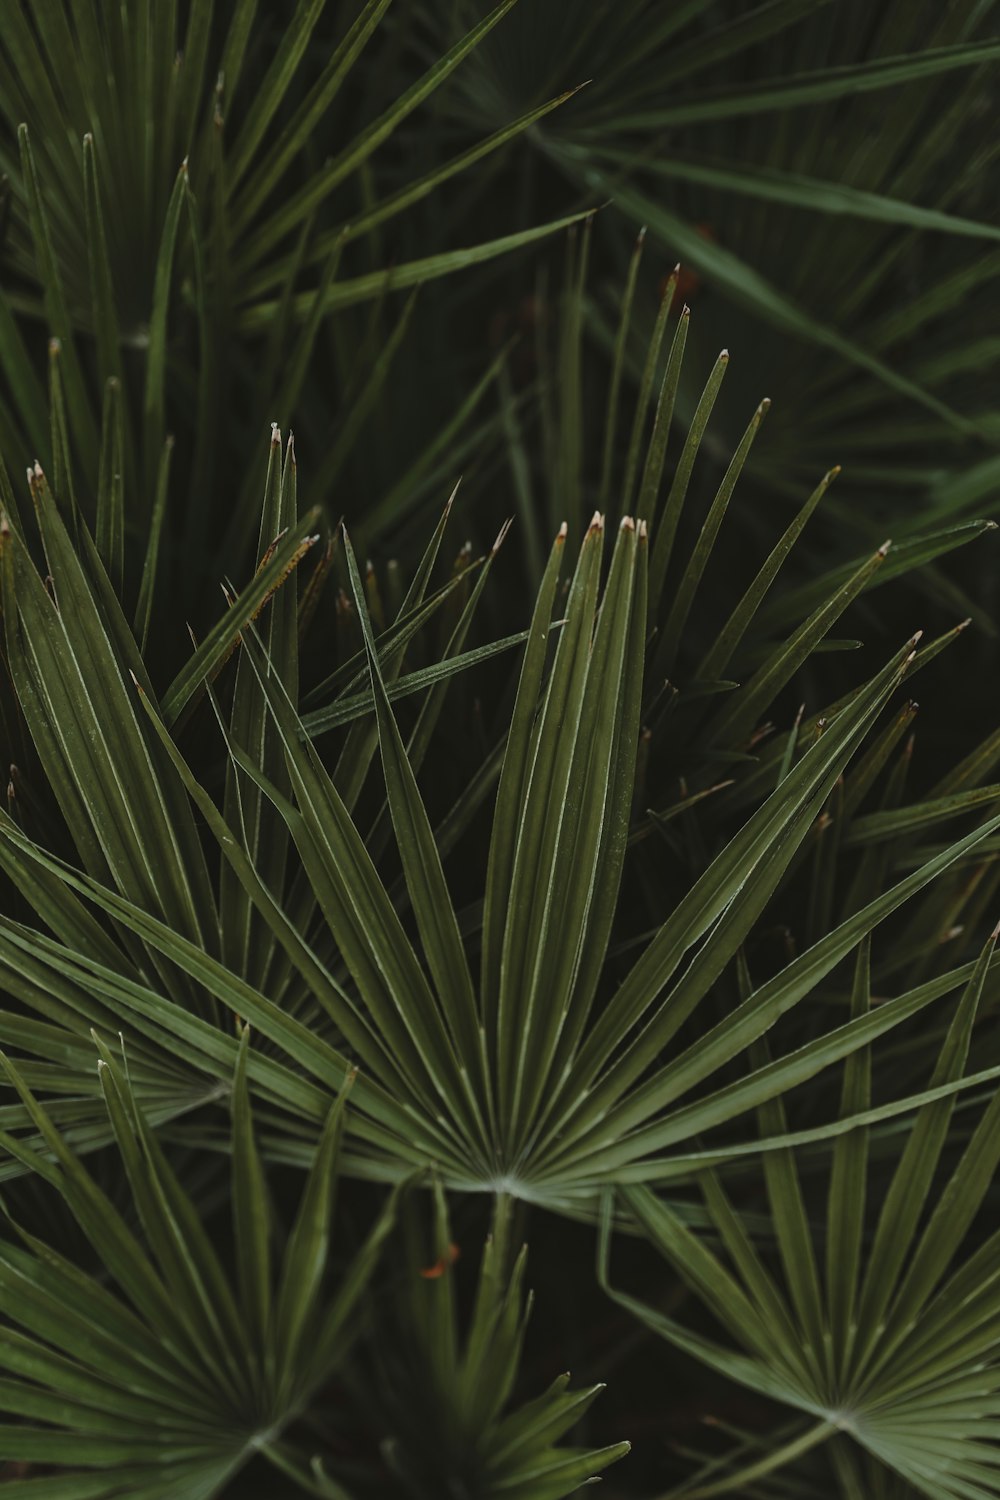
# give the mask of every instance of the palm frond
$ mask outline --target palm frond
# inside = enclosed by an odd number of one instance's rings
[[[840,1120],[831,1155],[825,1229],[821,1235],[809,1222],[783,1107],[774,1101],[760,1109],[764,1169],[778,1264],[761,1254],[718,1174],[706,1172],[701,1184],[717,1250],[682,1226],[669,1206],[646,1188],[627,1188],[622,1198],[649,1238],[735,1340],[737,1351],[687,1329],[622,1292],[611,1293],[656,1332],[725,1374],[798,1409],[809,1418],[809,1427],[739,1476],[697,1485],[685,1493],[700,1497],[724,1493],[842,1433],[926,1496],[994,1495],[995,1338],[990,1301],[996,1238],[989,1234],[961,1252],[989,1188],[1000,1150],[995,1101],[989,1102],[946,1180],[941,1179],[942,1157],[956,1101],[950,1086],[963,1079],[973,1028],[996,941],[993,935],[959,999],[942,1051],[876,1216],[874,1236],[865,1244],[869,1181],[879,1163],[870,1157],[872,1109],[870,1048],[855,1053],[845,1065]],[[851,1010],[855,1023],[871,1014],[867,947],[858,959]],[[606,1276],[611,1216],[605,1215],[602,1256]],[[937,1181],[937,1200],[926,1217],[923,1210]],[[813,1241],[823,1246],[822,1271]]]
[[[328,1277],[333,1190],[344,1118],[343,1099],[330,1112],[288,1241],[275,1257],[265,1176],[254,1138],[247,1084],[248,1032],[244,1032],[232,1086],[232,1197],[237,1274],[233,1280],[137,1102],[125,1065],[98,1040],[100,1088],[140,1225],[132,1229],[69,1148],[11,1063],[6,1068],[44,1142],[44,1155],[5,1137],[3,1145],[62,1196],[105,1267],[108,1282],[84,1274],[57,1250],[11,1224],[1,1249],[3,1408],[17,1420],[4,1427],[4,1456],[67,1470],[68,1479],[14,1482],[13,1491],[86,1496],[212,1496],[232,1476],[276,1445],[302,1408],[345,1359],[357,1330],[357,1311],[393,1218],[391,1199],[335,1284]]]
[[[511,1402],[531,1300],[523,1291],[526,1251],[513,1254],[510,1199],[498,1199],[491,1237],[484,1246],[469,1326],[462,1328],[455,1283],[460,1270],[445,1200],[438,1190],[429,1243],[422,1212],[407,1214],[407,1271],[396,1298],[398,1331],[386,1329],[376,1354],[379,1397],[391,1435],[383,1446],[388,1462],[406,1492],[418,1496],[462,1488],[487,1500],[513,1493],[530,1500],[556,1500],[575,1491],[629,1451],[627,1442],[589,1450],[562,1447],[558,1439],[581,1421],[602,1387],[571,1391],[568,1375],[560,1375],[543,1393],[519,1405]]]

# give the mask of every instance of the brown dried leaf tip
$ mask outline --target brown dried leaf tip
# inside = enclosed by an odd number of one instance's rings
[[[460,1247],[453,1242],[448,1245],[447,1253],[432,1265],[419,1270],[420,1277],[429,1280],[438,1279],[447,1273],[460,1256]]]

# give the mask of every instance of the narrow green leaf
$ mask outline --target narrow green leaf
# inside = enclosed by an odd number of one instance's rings
[[[865,562],[838,591],[830,596],[753,675],[745,685],[725,701],[713,724],[711,731],[714,743],[737,746],[750,734],[758,718],[848,606],[869,584],[884,562],[890,548],[888,542]]]
[[[162,696],[161,712],[168,727],[173,727],[180,722],[204,687],[219,671],[241,640],[242,635],[318,538],[308,533],[317,520],[317,511],[311,510],[276,540],[273,549],[252,580],[232,602],[226,615],[213,626]]]
[[[771,404],[765,399],[758,407],[728,467],[700,531],[691,556],[686,565],[662,630],[661,642],[657,650],[657,663],[662,662],[665,673],[671,672],[679,644],[694,600],[735,487],[761,423]]]
[[[617,332],[614,347],[606,408],[607,413],[604,434],[598,507],[602,512],[606,509],[610,492],[618,419],[620,391],[631,324],[631,317],[638,274],[645,238],[645,229],[640,229],[629,263],[619,314]],[[649,517],[640,504],[640,514]]]
[[[664,503],[662,516],[655,532],[650,567],[650,622],[657,616],[678,525],[683,509],[695,461],[729,361],[728,350],[722,350],[707,380],[690,423],[668,496]]]
[[[440,278],[530,246],[587,218],[589,211],[575,214],[467,248],[442,252],[433,256],[336,282],[326,295],[323,311],[329,313]],[[248,307],[239,315],[238,326],[243,332],[252,333],[266,327],[277,314],[279,303],[266,300]],[[293,301],[294,315],[302,321],[310,315],[316,292],[298,294]]]
[[[344,545],[354,597],[365,640],[390,812],[411,900],[427,961],[463,1071],[475,1080],[473,1092],[479,1098],[487,1086],[479,1037],[478,1005],[451,898],[429,820],[386,692],[354,554],[345,530]]]
[[[250,1027],[245,1027],[241,1038],[232,1094],[232,1199],[241,1313],[247,1320],[250,1345],[259,1352],[268,1348],[271,1323],[270,1213],[265,1180],[254,1136],[247,1081],[247,1060],[250,1044]]]
[[[291,195],[251,242],[246,253],[249,260],[259,259],[319,204],[328,200],[338,185],[361,168],[375,150],[393,135],[405,119],[449,77],[518,1],[502,0],[449,50],[327,164],[297,193]],[[322,80],[289,128],[287,145],[282,142],[263,166],[262,180],[265,187],[282,172],[289,156],[311,129],[310,122],[317,110],[325,110],[324,98],[330,87],[339,88],[341,79],[370,36],[386,7],[386,0],[369,0],[332,60],[330,79]],[[234,182],[241,173],[250,148],[243,142],[233,172]],[[245,210],[248,218],[263,200],[263,192],[251,194]],[[251,141],[260,138],[261,124],[257,119],[248,134]],[[317,12],[323,0],[300,0]],[[285,38],[286,46],[295,33],[290,29]]]
[[[93,135],[88,132],[83,139],[83,161],[89,267],[93,310],[93,325],[97,347],[98,375],[103,381],[118,380],[120,388],[123,377],[120,354],[120,334],[106,234]]]
[[[675,103],[647,113],[621,117],[615,123],[619,130],[655,130],[703,121],[715,121],[768,111],[810,106],[862,93],[876,91],[939,76],[951,70],[980,66],[1000,57],[1000,40],[992,39],[887,57],[882,56],[859,63],[823,67],[822,71],[792,75],[777,82],[766,80],[750,89],[737,89]]]
[[[150,309],[143,408],[144,414],[145,476],[146,492],[143,498],[146,505],[153,508],[156,472],[165,443],[166,377],[168,318],[172,287],[173,267],[181,216],[187,196],[188,165],[186,159],[179,170],[167,208],[156,263],[152,305]]]
[[[810,496],[771,552],[745,593],[720,631],[714,643],[697,668],[695,677],[712,680],[723,674],[743,639],[759,607],[814,510],[832,481],[840,471],[835,467],[827,473]]]
[[[22,123],[18,128],[18,140],[33,242],[42,273],[46,311],[52,334],[59,340],[62,347],[67,397],[73,434],[87,469],[92,471],[96,464],[98,438],[93,414],[86,393],[85,383],[73,340],[73,325],[68,312],[62,280],[49,226],[27,126]]]
[[[825,1249],[828,1320],[834,1344],[834,1379],[842,1379],[852,1349],[854,1314],[865,1222],[869,1144],[868,1132],[862,1129],[838,1137],[834,1148],[828,1192]],[[849,1055],[845,1063],[840,1101],[840,1115],[846,1118],[866,1112],[871,1102],[871,1048],[860,1048]],[[853,1021],[869,1015],[871,1005],[870,978],[870,937],[866,937],[859,946],[851,998],[850,1016]]]
[[[106,381],[104,404],[96,512],[95,543],[113,589],[120,598],[124,588],[125,514],[124,496],[125,484],[125,430],[122,389],[117,377],[111,377]]]

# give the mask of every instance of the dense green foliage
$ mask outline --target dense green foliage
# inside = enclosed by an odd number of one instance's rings
[[[999,1041],[1000,733],[985,683],[996,670],[997,292],[994,143],[1000,16],[995,0],[502,0],[343,0],[8,0],[0,29],[0,735],[9,788],[0,819],[0,1482],[27,1500],[285,1500],[559,1500],[597,1476],[618,1500],[902,1500],[1000,1497]]]

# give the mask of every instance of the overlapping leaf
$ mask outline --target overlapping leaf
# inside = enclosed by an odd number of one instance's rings
[[[232,1204],[237,1262],[235,1279],[213,1244],[143,1114],[121,1062],[98,1042],[101,1089],[138,1220],[134,1228],[94,1182],[10,1064],[8,1070],[45,1143],[41,1154],[4,1135],[4,1146],[62,1195],[105,1269],[107,1282],[83,1273],[57,1249],[10,1225],[0,1250],[0,1307],[6,1324],[0,1342],[0,1405],[11,1419],[2,1430],[5,1457],[58,1466],[62,1477],[16,1480],[11,1494],[93,1497],[212,1497],[258,1455],[268,1457],[310,1396],[343,1361],[357,1330],[357,1312],[392,1220],[391,1199],[335,1286],[328,1275],[333,1197],[344,1114],[342,1101],[330,1112],[288,1241],[274,1256],[267,1187],[256,1147],[247,1088],[247,1033],[243,1034],[232,1090]]]
[[[613,1295],[655,1332],[724,1374],[807,1414],[811,1425],[741,1473],[695,1485],[687,1493],[701,1497],[725,1493],[797,1458],[809,1448],[844,1434],[921,1493],[934,1498],[996,1496],[996,1395],[995,1234],[966,1243],[1000,1161],[996,1096],[987,1103],[953,1167],[943,1171],[957,1084],[965,1073],[973,1029],[995,943],[994,933],[959,999],[923,1103],[913,1119],[881,1202],[870,1221],[870,1178],[879,1160],[871,1156],[871,1060],[867,1047],[850,1057],[844,1071],[840,1121],[831,1157],[825,1231],[818,1237],[806,1217],[801,1176],[780,1104],[771,1103],[760,1110],[767,1192],[778,1262],[755,1242],[719,1176],[708,1171],[703,1178],[704,1200],[718,1249],[687,1230],[669,1205],[644,1188],[625,1188],[622,1197],[651,1241],[732,1337],[737,1349],[718,1343],[616,1290]],[[851,1025],[871,1014],[867,947],[858,960]],[[850,1481],[851,1462],[841,1457],[839,1464]],[[609,1217],[605,1223],[603,1255],[608,1251]]]

